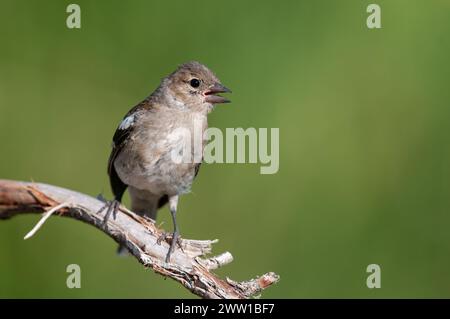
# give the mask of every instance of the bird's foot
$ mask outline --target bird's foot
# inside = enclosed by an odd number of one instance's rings
[[[167,239],[169,236],[170,235],[166,232],[163,232],[158,238],[156,242],[159,245],[161,245],[162,240],[163,241],[167,241]]]
[[[162,241],[165,241],[170,244],[171,243],[174,236],[174,233],[172,232],[164,232],[158,237],[157,242],[157,244],[160,245]],[[182,244],[181,246],[182,240],[177,234],[177,243],[180,249],[182,249]]]
[[[168,252],[166,256],[165,262],[167,263],[170,262],[170,257],[174,250],[176,245],[183,251],[184,251],[182,245],[182,241],[180,237],[178,232],[169,233],[165,232],[163,232],[159,237],[157,240],[157,244],[160,245],[162,241],[166,241],[166,242],[170,243],[169,251]]]
[[[106,208],[106,213],[102,223],[102,227],[103,225],[105,227],[109,218],[112,213],[113,215],[114,220],[115,219],[117,215],[117,212],[119,208],[120,204],[120,202],[116,200],[112,200],[110,201],[106,201],[105,205],[96,213],[99,214],[105,210]]]

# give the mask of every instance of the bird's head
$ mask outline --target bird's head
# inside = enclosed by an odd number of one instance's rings
[[[179,103],[184,106],[189,107],[200,107],[210,109],[214,104],[225,103],[229,103],[229,100],[219,95],[221,93],[230,93],[231,91],[223,85],[213,72],[199,62],[193,61],[179,66],[176,71],[163,80],[162,84],[165,88],[166,92],[171,98],[175,100],[175,104]]]

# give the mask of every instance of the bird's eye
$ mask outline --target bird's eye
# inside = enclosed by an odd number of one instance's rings
[[[190,80],[190,85],[195,88],[198,88],[200,85],[200,81],[197,79],[195,78]]]

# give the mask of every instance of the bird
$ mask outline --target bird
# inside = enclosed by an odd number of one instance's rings
[[[229,103],[228,99],[219,94],[231,92],[208,67],[195,60],[179,65],[174,72],[162,79],[160,84],[153,93],[128,111],[118,126],[113,137],[112,149],[109,157],[107,170],[114,199],[107,202],[99,212],[106,209],[104,220],[108,219],[112,212],[115,215],[121,203],[124,192],[128,189],[131,202],[131,211],[156,221],[158,209],[168,203],[173,225],[172,237],[165,261],[170,263],[170,257],[179,241],[180,233],[176,218],[179,196],[190,192],[192,184],[199,171],[202,159],[195,161],[195,145],[186,147],[192,161],[176,161],[173,156],[183,147],[192,143],[186,144],[194,133],[195,125],[199,125],[203,134],[208,127],[207,116],[214,108],[216,104]],[[202,138],[200,147],[202,153],[206,141]],[[119,251],[126,249],[119,247]]]

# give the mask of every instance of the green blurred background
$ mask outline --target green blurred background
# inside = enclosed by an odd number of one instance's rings
[[[162,78],[183,62],[194,59],[208,65],[232,91],[232,104],[218,106],[210,117],[210,127],[280,127],[280,171],[274,175],[259,175],[260,164],[204,164],[191,193],[183,197],[179,206],[179,220],[183,237],[201,239],[220,238],[214,252],[232,251],[236,261],[217,272],[240,281],[271,270],[281,274],[281,282],[263,293],[263,297],[283,298],[337,297],[450,297],[450,113],[449,104],[450,2],[445,0],[421,1],[376,1],[382,7],[382,30],[369,30],[366,26],[366,6],[374,1],[237,1],[76,1],[81,7],[82,29],[69,29],[65,26],[67,1],[0,1],[0,178],[51,183],[95,195],[101,192],[111,198],[106,170],[112,134],[125,112],[152,92]],[[132,258],[117,258],[115,243],[99,231],[78,221],[52,217],[34,238],[24,242],[23,237],[39,219],[37,215],[26,215],[0,222],[0,297],[109,297],[141,298],[194,297],[179,285],[145,269]],[[66,288],[66,265],[73,263],[81,265],[82,289]],[[382,289],[366,288],[366,266],[372,263],[380,264]],[[171,229],[167,207],[158,217]]]

